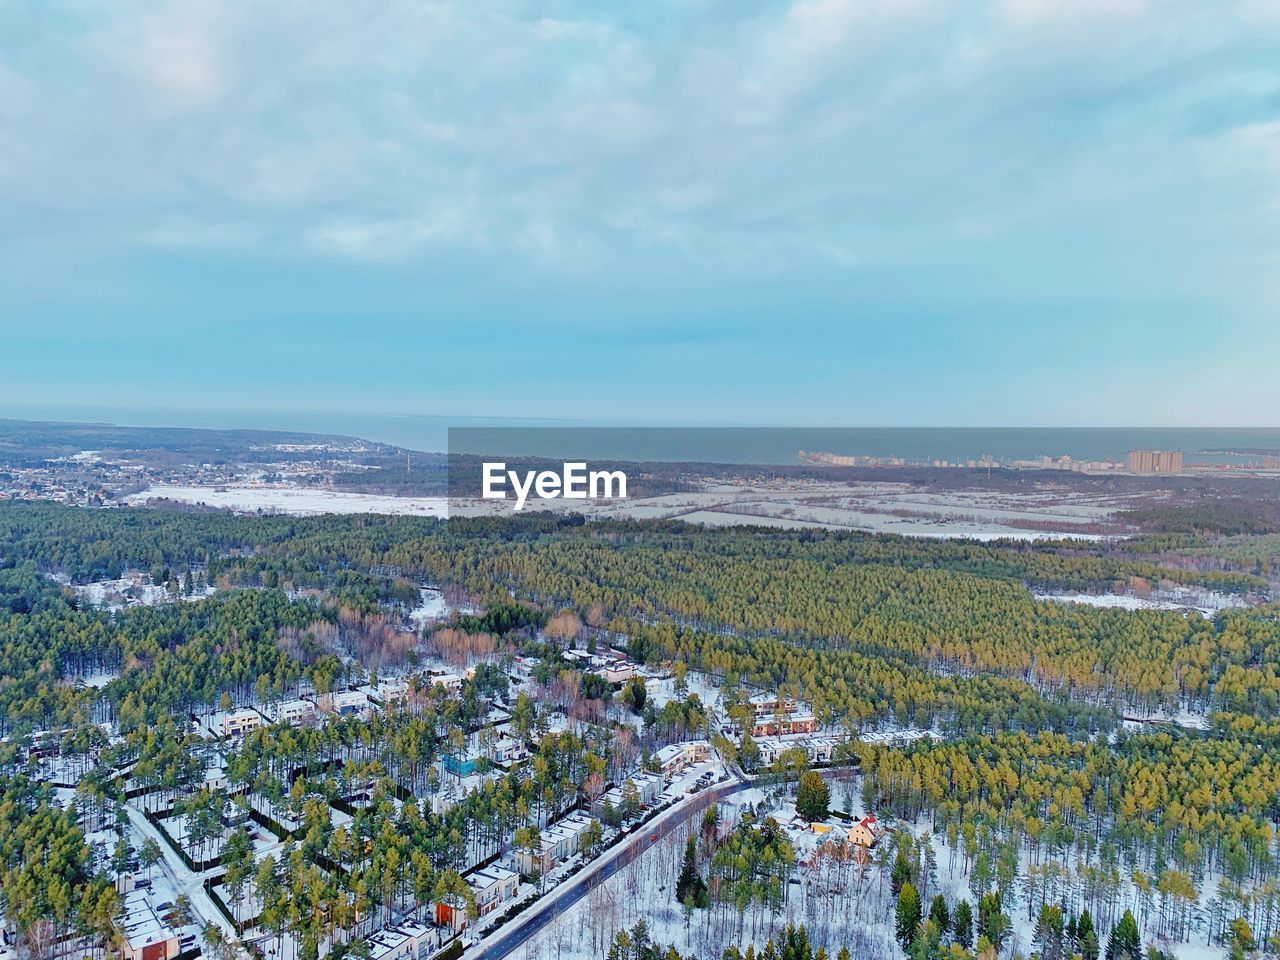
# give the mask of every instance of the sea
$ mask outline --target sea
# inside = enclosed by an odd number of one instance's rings
[[[438,415],[111,408],[8,407],[0,409],[0,417],[106,423],[131,426],[273,429],[362,438],[419,451],[585,459],[782,465],[799,463],[800,450],[848,456],[903,459],[911,463],[960,462],[989,456],[1004,461],[1065,456],[1078,460],[1123,460],[1130,449],[1182,450],[1186,463],[1241,464],[1280,454],[1280,428],[1135,427],[1002,427],[770,426],[696,424],[635,424],[511,417],[473,417]]]

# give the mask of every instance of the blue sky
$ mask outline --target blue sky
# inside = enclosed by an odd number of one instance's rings
[[[1280,396],[1280,6],[1270,0],[1182,4],[1157,0],[778,0],[647,0],[643,3],[186,1],[0,3],[0,414],[109,410],[223,410],[613,418],[617,420],[902,425],[1275,425]]]

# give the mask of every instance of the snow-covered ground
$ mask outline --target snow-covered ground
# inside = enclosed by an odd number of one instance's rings
[[[273,512],[303,516],[311,515],[367,513],[445,517],[448,513],[446,497],[400,497],[346,492],[300,487],[155,485],[145,491],[125,497],[127,503],[143,506],[149,499],[160,498],[250,513]]]
[[[525,511],[584,512],[591,516],[641,519],[674,518],[714,526],[750,524],[788,528],[833,528],[937,538],[1020,539],[1061,538],[1095,540],[1116,534],[1095,532],[1097,526],[1128,505],[1123,497],[1102,497],[1047,485],[1026,493],[982,490],[922,491],[910,484],[882,482],[833,483],[824,481],[791,480],[742,483],[708,482],[703,490],[662,496],[597,502],[559,499],[529,501]],[[244,484],[235,486],[158,485],[125,498],[130,504],[143,504],[155,497],[249,512],[276,512],[300,515],[361,512],[427,516],[484,516],[511,513],[514,501],[431,497],[400,497],[341,492],[311,488]]]
[[[172,595],[165,585],[154,584],[147,575],[140,573],[132,573],[117,579],[97,581],[86,584],[73,584],[64,576],[58,575],[51,578],[74,591],[78,597],[97,608],[114,612],[131,605],[150,606],[182,600],[194,601],[210,596],[215,592],[215,587],[207,586],[188,595],[181,592]]]
[[[1080,593],[1064,594],[1036,593],[1036,599],[1065,603],[1075,603],[1098,607],[1131,610],[1170,610],[1186,612],[1194,611],[1209,619],[1222,610],[1242,607],[1246,604],[1239,596],[1208,591],[1194,591],[1190,589],[1157,594],[1149,598],[1117,593],[1089,594]]]

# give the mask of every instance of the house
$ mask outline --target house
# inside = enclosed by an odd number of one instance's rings
[[[517,858],[521,873],[531,876],[535,873],[546,874],[558,863],[580,852],[585,848],[588,834],[598,820],[576,813],[541,831],[537,851],[525,849],[518,851]]]
[[[685,743],[675,744],[662,748],[653,756],[660,770],[667,779],[671,779],[688,767],[710,759],[710,745],[705,741],[691,741]]]
[[[290,699],[278,704],[275,711],[276,721],[287,723],[292,726],[301,726],[314,720],[316,715],[314,705],[306,700],[298,699]]]
[[[448,930],[452,934],[457,934],[467,926],[467,916],[465,903],[461,902],[461,898],[453,898],[449,900],[440,900],[435,903],[435,920],[438,925]]]
[[[407,697],[409,690],[409,682],[404,677],[380,680],[376,689],[376,696],[379,701],[384,704],[399,702]]]
[[[506,764],[525,759],[528,755],[525,743],[519,738],[504,732],[488,744],[486,752],[490,759],[497,763]]]
[[[642,803],[649,804],[656,802],[662,794],[664,784],[660,778],[640,771],[629,778],[637,787]]]
[[[663,784],[662,779],[640,771],[628,778],[623,784],[609,789],[593,803],[591,814],[601,818],[607,806],[617,809],[622,808],[625,784],[630,783],[635,786],[641,805],[649,805],[657,801],[662,792]]]
[[[357,715],[367,715],[370,708],[370,703],[367,695],[359,691],[345,690],[333,694],[331,700],[331,707],[332,711],[342,716]]]
[[[425,960],[440,947],[440,929],[410,920],[406,920],[398,925],[381,930],[367,938],[369,950],[369,960]]]
[[[808,761],[814,764],[829,763],[833,761],[836,747],[843,741],[841,737],[835,736],[769,736],[758,739],[755,743],[760,752],[760,763],[766,766],[774,764],[788,751],[798,749],[803,751]]]
[[[461,693],[463,677],[449,673],[439,673],[431,672],[425,679],[428,688],[437,685],[443,686],[446,692],[456,695]]]
[[[599,668],[597,672],[610,684],[622,683],[639,675],[635,665],[627,662],[613,662]]]
[[[241,736],[260,727],[262,723],[262,716],[249,707],[223,715],[221,719],[221,732],[225,737]]]
[[[752,724],[752,736],[757,737],[814,733],[817,729],[817,718],[793,699],[776,694],[761,694],[752,697],[749,702],[754,712]]]
[[[474,893],[477,916],[484,916],[503,905],[516,899],[519,891],[519,875],[515,872],[497,865],[493,865],[473,872],[465,878]]]
[[[171,960],[178,955],[180,948],[180,938],[157,914],[151,904],[149,898],[144,892],[135,890],[126,895],[123,906],[123,912],[116,924],[123,941],[122,952],[125,960]]]
[[[565,838],[560,855],[561,859],[567,858],[585,849],[588,834],[598,822],[595,818],[589,817],[579,813],[574,813],[564,819],[557,826],[564,832]]]
[[[537,849],[522,848],[517,851],[517,864],[520,871],[524,876],[545,875],[559,862],[556,855],[560,839],[548,829],[540,834]]]
[[[875,816],[869,814],[849,829],[848,838],[851,843],[867,848],[872,848],[884,836],[887,831],[879,825]]]

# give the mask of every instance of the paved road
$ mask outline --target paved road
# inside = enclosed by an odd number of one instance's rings
[[[201,930],[211,921],[224,930],[224,934],[234,938],[235,932],[215,906],[202,884],[203,874],[193,873],[176,855],[154,825],[137,809],[127,801],[124,807],[127,816],[136,831],[144,838],[153,838],[163,853],[159,866],[176,894],[186,894],[191,902],[195,926]]]
[[[557,917],[577,903],[591,891],[623,869],[659,840],[669,835],[692,816],[700,813],[712,803],[755,786],[752,781],[732,781],[701,791],[682,804],[673,807],[608,851],[603,856],[553,891],[542,902],[531,906],[537,911],[515,926],[504,928],[464,954],[465,960],[499,960],[513,952]]]
[[[517,919],[512,926],[504,927],[464,953],[463,960],[501,960],[511,954],[537,933],[599,886],[635,860],[658,841],[669,835],[692,816],[699,814],[712,803],[759,785],[756,780],[736,780],[710,788],[667,810],[654,821],[644,826],[624,842],[612,848],[578,874],[568,880],[542,900],[527,909],[536,911],[523,920]],[[821,769],[824,776],[850,773],[855,769],[847,766]]]

